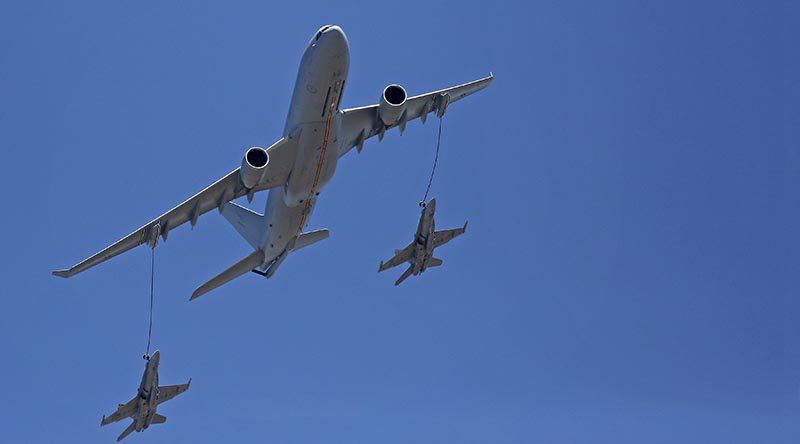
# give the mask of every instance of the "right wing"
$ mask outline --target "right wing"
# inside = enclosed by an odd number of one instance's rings
[[[252,193],[284,185],[292,168],[296,152],[294,142],[296,138],[284,137],[267,149],[270,159],[264,177],[256,186],[249,190],[244,187],[240,177],[239,167],[208,187],[177,206],[139,228],[127,236],[92,256],[67,269],[53,271],[53,275],[66,278],[77,274],[142,244],[148,243],[154,247],[160,235],[166,241],[169,231],[189,221],[194,226],[199,216],[217,208],[221,212],[227,202],[245,195],[252,197]]]
[[[397,250],[395,256],[385,263],[382,261],[379,267],[379,272],[383,271],[390,268],[394,267],[403,263],[409,261],[414,250],[414,241],[408,245],[408,246],[401,250]]]
[[[461,228],[445,230],[436,231],[434,234],[434,248],[441,246],[448,242],[454,238],[464,233],[467,227],[467,223]]]
[[[162,386],[158,387],[158,392],[157,403],[160,404],[169,400],[182,393],[183,393],[189,389],[191,383],[190,379],[189,382],[185,384]]]
[[[125,404],[120,404],[115,412],[108,416],[104,416],[101,421],[101,426],[116,422],[129,417],[133,415],[136,411],[138,400],[138,396],[136,396]]]
[[[435,112],[440,118],[450,104],[487,87],[493,79],[493,74],[489,76],[463,84],[411,97],[406,100],[405,118],[398,122],[387,127],[383,124],[378,115],[378,104],[342,110],[342,128],[340,136],[343,142],[340,146],[339,156],[341,157],[354,147],[360,152],[365,140],[377,135],[382,139],[385,131],[392,128],[400,127],[401,133],[405,128],[407,122],[419,118],[425,123],[428,113]]]

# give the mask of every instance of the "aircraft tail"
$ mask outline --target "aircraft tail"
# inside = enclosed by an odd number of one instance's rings
[[[119,442],[125,438],[131,433],[135,430],[135,421],[134,421],[118,436],[116,441]]]
[[[303,233],[299,235],[291,249],[292,252],[297,251],[305,247],[325,239],[329,236],[329,230],[325,229],[320,229],[312,231]]]
[[[265,233],[265,221],[264,216],[254,211],[229,201],[225,206],[222,214],[225,218],[237,231],[254,249],[258,249]]]
[[[264,252],[261,250],[257,250],[248,256],[210,280],[195,290],[190,299],[193,300],[218,287],[262,265],[264,261]]]
[[[414,267],[412,264],[397,280],[394,285],[397,286],[410,276],[413,272]]]
[[[156,413],[154,413],[151,422],[151,424],[162,424],[166,422],[167,418],[164,416],[160,414]]]

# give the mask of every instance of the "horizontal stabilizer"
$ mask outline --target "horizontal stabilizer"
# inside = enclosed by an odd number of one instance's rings
[[[430,267],[437,267],[442,265],[443,263],[444,262],[440,259],[436,258],[431,258],[429,261],[427,266]]]
[[[151,422],[151,424],[162,424],[166,422],[167,418],[164,416],[160,414],[156,413],[154,413]]]
[[[325,239],[329,237],[329,230],[325,229],[322,229],[304,233],[303,233],[297,238],[292,249],[293,252],[320,241]]]
[[[259,248],[263,236],[266,231],[265,226],[264,216],[254,211],[232,202],[227,202],[222,213],[225,218],[250,245],[255,249]]]
[[[210,280],[194,291],[190,299],[193,300],[218,287],[262,265],[264,261],[264,252],[259,249]]]

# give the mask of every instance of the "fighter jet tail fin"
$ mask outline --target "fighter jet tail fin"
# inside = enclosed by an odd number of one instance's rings
[[[443,263],[444,262],[440,259],[436,258],[431,258],[428,263],[428,267],[437,267],[442,265]]]
[[[135,430],[135,421],[134,421],[118,436],[116,441],[119,442],[122,440]]]
[[[225,218],[250,245],[255,249],[259,248],[263,236],[265,232],[265,223],[264,216],[254,211],[229,201],[225,206],[222,214]]]
[[[410,276],[413,272],[414,267],[412,264],[398,279],[395,283],[395,287],[401,283]]]
[[[151,421],[151,424],[162,424],[166,422],[167,418],[161,414],[155,413]]]

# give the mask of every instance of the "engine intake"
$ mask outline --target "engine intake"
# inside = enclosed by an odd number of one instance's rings
[[[262,179],[269,161],[269,155],[265,149],[260,147],[251,147],[245,154],[240,167],[240,175],[242,182],[247,189],[250,189],[256,186]]]
[[[401,85],[393,84],[386,87],[382,94],[378,109],[379,116],[384,125],[391,126],[399,121],[405,109],[407,95],[405,90]]]

